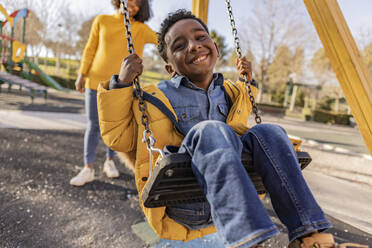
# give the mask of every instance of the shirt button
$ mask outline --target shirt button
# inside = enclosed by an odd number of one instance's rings
[[[187,117],[186,113],[182,113],[182,117],[183,119],[187,118]]]
[[[142,177],[142,181],[147,181],[148,178],[146,177]]]
[[[241,112],[241,110],[238,110],[237,113],[240,114]]]

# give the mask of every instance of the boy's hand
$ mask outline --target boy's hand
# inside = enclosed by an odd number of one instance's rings
[[[238,57],[236,60],[236,64],[239,75],[239,76],[243,78],[245,74],[247,77],[248,81],[252,81],[252,66],[251,62],[246,59],[246,57],[242,57],[242,58],[239,59]]]
[[[132,83],[136,76],[137,76],[141,75],[143,70],[142,59],[138,57],[139,56],[135,54],[131,54],[124,59],[121,65],[120,73],[118,78],[120,84],[127,84]]]

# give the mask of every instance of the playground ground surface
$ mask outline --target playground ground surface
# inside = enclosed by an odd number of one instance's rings
[[[77,188],[69,185],[69,179],[77,173],[82,165],[83,129],[47,130],[4,128],[0,130],[0,205],[0,247],[158,247],[222,247],[217,235],[212,235],[204,239],[184,244],[157,239],[146,225],[143,215],[138,205],[138,198],[133,180],[133,175],[123,166],[118,166],[121,172],[119,179],[114,180],[106,178],[101,171],[105,153],[102,144],[98,148],[96,166],[96,181],[83,187]],[[328,231],[335,235],[338,242],[354,242],[372,245],[372,235],[367,222],[362,232],[358,225],[350,225],[353,221],[346,221],[350,215],[340,218],[342,214],[328,205],[314,183],[317,179],[328,184],[330,192],[332,184],[342,192],[344,187],[353,190],[352,194],[368,197],[372,191],[370,186],[355,180],[351,182],[319,174],[321,164],[317,161],[337,161],[348,156],[349,161],[354,161],[354,156],[331,151],[322,151],[308,147],[317,158],[304,174],[310,181],[310,187],[317,193],[316,198],[321,200],[320,204],[325,208],[334,227]],[[7,93],[0,93],[0,110],[19,110],[70,113],[84,113],[83,97],[77,94],[50,93],[46,105],[41,98],[31,105],[28,95],[21,92]],[[271,208],[267,198],[265,204],[274,221],[283,232],[278,236],[265,243],[265,247],[285,247],[287,241],[283,226],[279,222]],[[354,205],[353,199],[337,198],[339,205]],[[360,211],[359,218],[368,222],[370,216],[362,216]],[[359,219],[359,225],[364,226]]]

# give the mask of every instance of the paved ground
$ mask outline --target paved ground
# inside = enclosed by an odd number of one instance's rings
[[[212,235],[204,239],[184,244],[156,239],[144,222],[144,218],[138,206],[138,200],[132,174],[120,165],[121,177],[116,180],[107,179],[101,172],[104,154],[104,149],[101,145],[97,154],[97,181],[80,188],[71,187],[68,183],[69,179],[77,173],[82,160],[83,131],[79,127],[75,130],[62,128],[49,130],[22,129],[16,128],[2,128],[0,132],[0,200],[0,247],[162,247],[223,247],[217,235]],[[348,163],[350,168],[360,163],[364,170],[371,161],[356,154],[342,153],[317,147],[312,147],[311,143],[305,143],[315,160],[305,174],[316,197],[325,210],[335,227],[329,231],[335,235],[338,242],[352,241],[372,245],[372,233],[369,228],[372,220],[368,206],[371,201],[372,189],[369,185],[357,180],[346,181],[340,176],[327,176],[334,166],[330,161],[340,164]],[[83,112],[83,98],[78,95],[51,94],[46,104],[42,98],[36,98],[34,105],[29,105],[30,99],[17,92],[10,94],[2,92],[0,96],[0,110],[38,111],[37,116],[48,115],[44,112],[68,112],[78,114]],[[265,247],[284,247],[287,241],[284,233],[266,243]],[[279,223],[266,198],[265,202],[273,219],[283,231],[283,226]],[[7,119],[6,112],[2,112],[1,123]],[[325,165],[329,165],[328,171],[322,169]],[[72,126],[69,121],[62,126]],[[287,125],[294,124],[289,119]],[[357,199],[354,203],[349,199]],[[346,170],[347,175],[353,174]],[[82,122],[78,119],[75,124]],[[16,127],[21,124],[13,123]],[[355,198],[357,194],[361,199]],[[344,204],[347,199],[349,204]]]

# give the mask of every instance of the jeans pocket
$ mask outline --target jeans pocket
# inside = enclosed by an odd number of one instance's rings
[[[179,223],[188,226],[194,226],[206,224],[210,221],[210,206],[208,202],[204,202],[202,203],[198,203],[186,204],[174,206],[167,207],[166,210],[167,215],[174,220]]]

